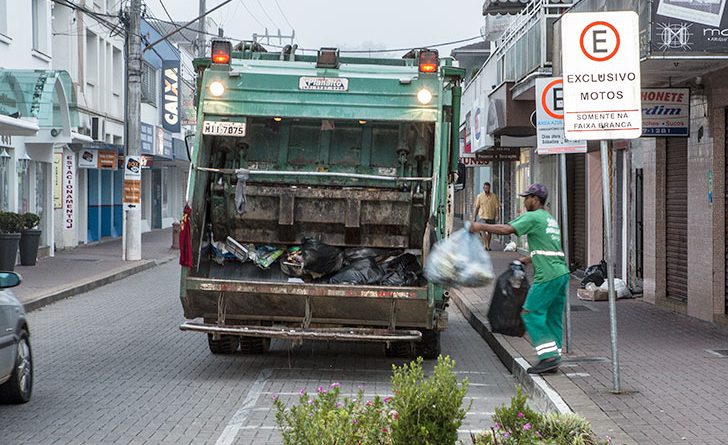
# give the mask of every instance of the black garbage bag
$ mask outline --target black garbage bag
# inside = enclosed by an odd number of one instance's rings
[[[334,284],[344,284],[367,285],[377,284],[381,281],[384,274],[381,268],[373,258],[365,258],[354,262],[340,271],[335,275],[329,279],[329,283]]]
[[[422,269],[415,255],[409,253],[405,253],[389,259],[382,263],[385,274],[380,283],[382,286],[418,286],[424,279],[422,276]]]
[[[382,265],[385,270],[388,271],[400,270],[401,271],[412,272],[416,274],[422,274],[422,267],[414,254],[404,253],[393,258],[386,260]]]
[[[607,268],[606,263],[603,259],[599,264],[590,266],[586,269],[584,278],[582,280],[580,286],[581,288],[585,288],[587,284],[594,283],[597,287],[602,285],[606,279],[607,275]]]
[[[525,333],[525,326],[521,318],[521,312],[530,286],[528,280],[525,275],[525,270],[521,262],[514,261],[507,270],[497,278],[496,284],[488,313],[488,318],[492,332],[511,336],[522,337]]]
[[[344,264],[347,265],[364,258],[373,258],[377,259],[398,253],[398,251],[390,249],[381,248],[359,247],[354,248],[349,248],[344,250]]]
[[[417,286],[419,282],[419,276],[413,272],[407,271],[393,271],[385,274],[381,280],[380,285],[385,286],[407,287],[412,286]]]
[[[301,249],[304,271],[310,273],[313,277],[318,277],[334,273],[342,269],[344,256],[342,250],[334,246],[328,245],[315,238],[304,238]]]

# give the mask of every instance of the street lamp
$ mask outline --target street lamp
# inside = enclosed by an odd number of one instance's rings
[[[17,164],[18,172],[20,175],[24,175],[28,170],[30,164],[31,158],[26,154],[28,153],[23,153],[17,160]]]

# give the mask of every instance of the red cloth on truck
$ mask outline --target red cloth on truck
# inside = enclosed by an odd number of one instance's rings
[[[193,264],[192,251],[192,242],[190,221],[191,207],[186,205],[183,212],[183,216],[180,225],[179,243],[180,245],[180,257],[179,264],[185,267],[191,268]]]

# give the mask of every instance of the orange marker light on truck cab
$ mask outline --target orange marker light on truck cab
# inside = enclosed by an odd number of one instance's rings
[[[433,73],[437,72],[439,61],[438,52],[435,50],[422,50],[419,55],[419,72],[426,73]]]
[[[231,44],[229,41],[221,40],[213,40],[211,43],[211,58],[213,63],[218,64],[229,64],[231,55]]]

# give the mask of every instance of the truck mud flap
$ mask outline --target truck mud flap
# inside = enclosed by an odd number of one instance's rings
[[[358,328],[300,328],[257,326],[222,326],[192,321],[188,321],[179,326],[182,331],[191,331],[225,335],[231,335],[299,340],[359,341],[380,342],[421,341],[422,335],[420,331],[414,330],[401,330]]]

